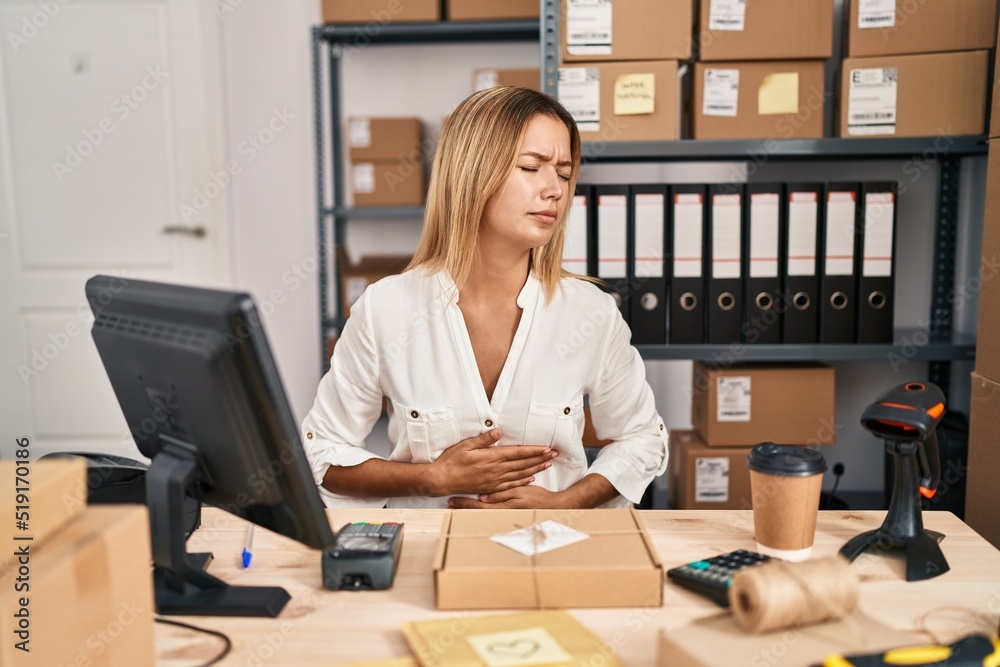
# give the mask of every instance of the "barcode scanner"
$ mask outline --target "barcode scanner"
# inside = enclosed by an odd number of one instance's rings
[[[865,409],[860,421],[866,430],[884,439],[886,451],[893,457],[894,465],[893,487],[889,510],[881,528],[855,536],[841,548],[840,554],[852,561],[866,551],[882,554],[898,550],[905,550],[907,581],[918,581],[932,578],[948,571],[949,567],[939,547],[944,535],[922,529],[921,497],[930,498],[935,495],[940,479],[941,468],[936,429],[945,412],[945,398],[939,387],[929,383],[910,382],[891,388]]]

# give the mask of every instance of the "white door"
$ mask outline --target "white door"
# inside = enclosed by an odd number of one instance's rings
[[[24,2],[0,2],[0,359],[0,459],[12,456],[16,439],[29,438],[32,459],[51,451],[83,449],[138,456],[90,336],[92,317],[83,293],[86,280],[96,273],[217,287],[231,285],[225,169],[224,116],[222,101],[220,26],[214,3],[203,0],[43,0]]]

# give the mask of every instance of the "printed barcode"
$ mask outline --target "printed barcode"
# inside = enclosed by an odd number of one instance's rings
[[[852,118],[856,120],[872,119],[873,120],[890,119],[894,117],[894,113],[882,112],[868,112],[866,113],[858,113],[852,114]]]
[[[569,36],[573,41],[588,40],[602,40],[609,41],[609,34],[605,32],[598,33],[594,32],[588,33],[574,33]]]
[[[709,104],[708,107],[710,109],[729,110],[733,109],[733,105],[713,104]]]
[[[719,413],[725,416],[738,416],[747,415],[746,411],[742,410],[736,410],[728,411],[724,410]]]
[[[700,491],[698,495],[702,497],[711,497],[722,496],[727,493],[723,491]]]

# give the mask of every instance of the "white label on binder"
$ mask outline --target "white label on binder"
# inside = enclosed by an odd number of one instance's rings
[[[356,148],[362,148],[371,146],[371,137],[370,120],[367,118],[359,118],[350,120],[350,146]]]
[[[701,194],[689,193],[691,194],[676,194],[674,198],[674,210],[673,277],[701,277],[703,268],[703,203]]]
[[[695,502],[717,502],[721,503],[728,502],[729,480],[729,457],[697,457],[696,461],[695,478]]]
[[[664,241],[664,196],[660,194],[635,194],[635,275],[637,279],[663,277]]]
[[[816,252],[818,205],[818,195],[814,192],[790,192],[789,197],[789,210],[787,276],[814,276],[816,272]]]
[[[830,275],[852,275],[854,271],[855,223],[855,193],[851,192],[828,192],[825,262],[825,274]]]
[[[567,52],[572,55],[612,55],[612,0],[568,0],[566,37],[567,43]]]
[[[558,95],[560,101],[573,117],[577,124],[580,132],[598,132],[600,128],[600,77],[598,68],[584,67],[561,67],[559,71]]]
[[[892,276],[892,270],[894,201],[894,193],[888,192],[866,193],[865,202],[865,220],[863,250],[862,274],[866,276]]]
[[[895,0],[859,0],[858,9],[858,29],[890,28],[895,26]]]
[[[354,165],[353,169],[354,193],[368,194],[375,191],[375,168],[373,163],[360,163]]]
[[[751,195],[750,210],[750,256],[749,273],[750,277],[777,277],[779,268],[778,258],[779,211],[780,199],[777,193],[759,193]]]
[[[897,90],[898,69],[894,68],[851,69],[849,80],[848,125],[848,134],[852,136],[867,135],[896,134]]]
[[[745,23],[746,0],[711,0],[710,7],[709,30],[714,31],[743,31]]]
[[[751,418],[751,376],[722,376],[717,379],[717,399],[716,422],[749,422]]]
[[[702,114],[706,116],[720,116],[733,117],[737,116],[737,111],[739,87],[739,69],[705,69],[704,78],[704,89]]]
[[[487,70],[478,70],[475,75],[474,92],[490,89],[497,86],[499,80],[497,70],[487,69]]]
[[[627,244],[626,227],[627,197],[623,195],[603,195],[598,197],[598,277],[605,279],[626,278],[626,254]]]
[[[587,196],[579,195],[574,197],[568,218],[564,244],[562,266],[565,270],[582,275],[587,275]]]
[[[716,195],[712,196],[712,278],[741,278],[741,196],[736,194]]]

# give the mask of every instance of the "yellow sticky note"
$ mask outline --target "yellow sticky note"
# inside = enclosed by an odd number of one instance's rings
[[[655,74],[649,73],[642,74],[631,74],[618,77],[615,82],[614,93],[614,115],[641,115],[654,113],[655,107]]]
[[[765,77],[759,88],[758,95],[758,115],[793,114],[799,112],[799,76],[797,72],[772,73]]]
[[[543,627],[536,627],[519,630],[467,636],[466,640],[488,667],[526,667],[536,665],[571,665],[574,660]]]

